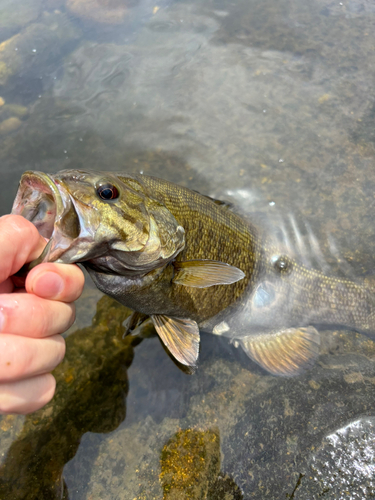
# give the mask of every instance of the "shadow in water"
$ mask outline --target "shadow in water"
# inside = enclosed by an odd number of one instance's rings
[[[146,336],[154,330],[151,324],[143,323],[138,336],[122,338],[124,330],[122,324],[131,311],[105,296],[98,301],[96,313],[91,326],[79,330],[67,338],[67,354],[62,364],[55,370],[54,375],[57,381],[57,390],[52,402],[42,409],[26,417],[23,428],[19,436],[11,446],[0,470],[0,499],[5,500],[48,500],[68,498],[68,492],[62,478],[63,466],[76,455],[82,435],[87,432],[106,433],[115,430],[126,417],[126,398],[128,391],[128,380],[127,371],[133,360],[134,348]]]

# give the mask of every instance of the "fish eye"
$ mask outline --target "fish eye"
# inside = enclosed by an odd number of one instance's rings
[[[97,193],[100,198],[107,201],[117,199],[119,196],[119,192],[115,185],[108,183],[98,186],[97,189]]]

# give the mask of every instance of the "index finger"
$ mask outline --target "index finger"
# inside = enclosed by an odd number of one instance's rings
[[[33,260],[41,254],[46,244],[45,240],[38,232],[35,226],[30,222],[21,216],[17,215],[5,215],[0,218],[0,284],[14,274],[19,271],[24,264]]]

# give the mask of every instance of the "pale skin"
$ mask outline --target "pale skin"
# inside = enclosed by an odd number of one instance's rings
[[[77,265],[47,263],[38,265],[28,274],[26,281],[13,276],[24,264],[31,261],[40,255],[46,243],[32,224],[21,216],[7,215],[0,218],[0,414],[16,413],[25,414],[33,412],[47,404],[54,395],[56,382],[51,372],[62,360],[65,354],[65,342],[61,334],[71,326],[75,318],[74,302],[81,294],[84,283],[84,275]]]

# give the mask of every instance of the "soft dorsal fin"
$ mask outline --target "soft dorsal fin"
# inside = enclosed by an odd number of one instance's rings
[[[274,375],[283,376],[294,376],[299,374],[311,367],[319,354],[320,336],[317,330],[314,327],[310,326],[305,328],[291,328],[279,331],[250,336],[239,340],[240,344],[248,356],[263,368]]]
[[[219,261],[207,260],[193,260],[183,262],[175,261],[173,264],[176,272],[172,282],[176,284],[199,288],[204,288],[216,285],[225,285],[234,283],[244,278],[245,274],[238,268]]]
[[[164,344],[177,361],[185,365],[195,367],[198,358],[200,338],[198,325],[195,321],[187,319],[174,318],[163,315],[150,315],[158,334]]]

